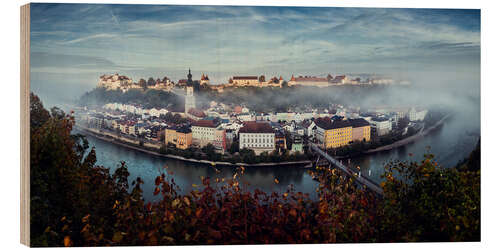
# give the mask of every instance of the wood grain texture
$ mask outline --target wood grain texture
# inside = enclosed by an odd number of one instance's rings
[[[30,133],[30,112],[29,114],[30,100],[30,4],[21,6],[21,10],[20,45],[20,53],[21,57],[20,64],[20,84],[21,94],[20,98],[21,129],[21,158],[21,186],[20,203],[21,208],[20,229],[21,233],[20,238],[21,243],[30,247],[30,145],[29,141]]]

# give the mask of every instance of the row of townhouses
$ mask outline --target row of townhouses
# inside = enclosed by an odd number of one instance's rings
[[[422,121],[427,114],[427,110],[412,107],[395,109],[387,108],[375,108],[369,112],[361,112],[359,107],[346,107],[337,104],[328,109],[323,110],[313,109],[295,112],[257,113],[245,107],[228,105],[212,101],[209,108],[205,110],[196,109],[195,106],[189,108],[189,112],[172,112],[165,108],[155,108],[147,109],[138,105],[114,103],[105,104],[100,110],[87,112],[82,119],[89,127],[112,130],[128,136],[139,137],[163,143],[183,149],[193,146],[198,147],[203,147],[209,144],[214,145],[217,151],[224,153],[232,143],[238,143],[240,149],[247,148],[251,149],[258,153],[284,150],[286,145],[285,133],[292,135],[292,151],[301,152],[304,143],[303,139],[308,138],[316,142],[325,148],[335,148],[345,146],[357,141],[369,141],[375,136],[384,136],[399,128],[399,120],[408,119],[411,123]],[[188,120],[185,124],[173,124],[163,120],[162,115],[176,114]]]

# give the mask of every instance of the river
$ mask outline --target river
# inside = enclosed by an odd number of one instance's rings
[[[110,168],[112,173],[118,167],[120,161],[125,161],[128,167],[130,173],[129,182],[140,176],[144,181],[143,189],[145,200],[154,201],[156,197],[152,195],[154,188],[154,179],[162,173],[172,172],[175,182],[180,188],[182,193],[189,193],[193,188],[192,184],[202,185],[200,176],[209,177],[213,180],[220,178],[230,179],[237,170],[235,167],[222,166],[217,166],[217,170],[211,165],[191,163],[152,155],[122,147],[106,141],[101,140],[91,136],[87,136],[90,146],[96,146],[97,165],[102,165]],[[248,183],[249,190],[259,189],[266,192],[283,192],[287,190],[289,185],[293,184],[295,190],[307,193],[313,193],[317,186],[317,182],[313,181],[306,169],[299,167],[247,167],[243,175],[240,180],[240,184]],[[274,183],[276,178],[280,183]]]

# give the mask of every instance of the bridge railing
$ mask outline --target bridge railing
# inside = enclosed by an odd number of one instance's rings
[[[383,191],[381,187],[377,184],[371,180],[358,175],[359,174],[346,166],[336,159],[329,155],[318,147],[317,145],[313,144],[311,144],[311,149],[312,149],[319,154],[336,167],[340,169],[344,172],[350,176],[354,177],[357,182],[365,186],[369,189],[380,195],[383,195]]]

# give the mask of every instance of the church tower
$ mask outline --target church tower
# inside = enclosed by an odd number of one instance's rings
[[[194,91],[193,85],[191,72],[189,68],[189,72],[187,76],[188,78],[186,87],[185,106],[185,113],[186,115],[189,111],[189,110],[193,108],[193,109],[196,108],[195,102]]]
[[[188,86],[192,86],[193,85],[192,76],[190,68],[189,67],[189,72],[187,76],[187,84]]]

